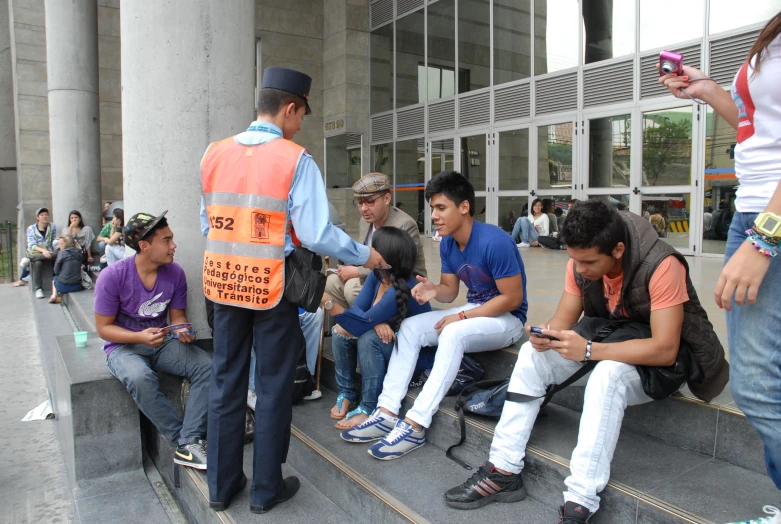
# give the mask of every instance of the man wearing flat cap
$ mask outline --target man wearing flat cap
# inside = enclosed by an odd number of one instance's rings
[[[362,176],[352,187],[354,195],[353,201],[361,215],[359,223],[359,239],[365,245],[371,247],[373,234],[376,229],[382,227],[394,227],[406,231],[413,239],[417,248],[417,258],[414,270],[415,275],[426,276],[425,260],[417,223],[403,211],[392,206],[392,196],[390,192],[390,180],[386,174],[374,172]],[[350,265],[340,265],[336,274],[329,275],[326,286],[326,292],[345,309],[352,306],[370,272],[367,268]]]
[[[250,491],[250,510],[262,514],[292,497],[301,485],[296,477],[283,478],[281,468],[289,446],[294,378],[299,349],[305,344],[298,317],[298,307],[284,296],[286,258],[303,247],[350,263],[376,269],[386,263],[376,251],[354,241],[329,221],[328,201],[320,170],[305,149],[291,141],[310,112],[309,97],[311,78],[302,72],[271,66],[264,71],[258,102],[258,117],[244,133],[210,144],[201,162],[201,180],[204,194],[203,209],[209,225],[203,268],[204,295],[214,302],[214,354],[209,399],[207,474],[211,509],[225,510],[236,495],[244,489],[247,480],[243,473],[243,446],[248,376],[253,340],[257,341],[255,379],[257,398],[252,485]]]

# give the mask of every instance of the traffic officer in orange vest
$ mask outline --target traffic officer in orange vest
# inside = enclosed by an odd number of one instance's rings
[[[262,513],[291,498],[301,485],[297,477],[282,478],[281,464],[285,462],[289,444],[294,376],[299,347],[304,344],[297,308],[283,296],[285,258],[299,245],[353,265],[377,268],[386,264],[375,250],[357,243],[330,222],[328,202],[321,172],[304,148],[290,141],[300,129],[305,114],[311,113],[308,103],[311,79],[308,75],[290,69],[271,67],[265,69],[258,104],[258,118],[246,132],[209,145],[201,164],[204,203],[210,226],[203,268],[204,293],[214,303],[214,352],[208,414],[208,482],[211,508],[224,511],[233,497],[243,489],[247,480],[243,472],[243,446],[248,374],[253,338],[257,340],[255,381],[257,396],[252,485],[250,492],[251,512]]]

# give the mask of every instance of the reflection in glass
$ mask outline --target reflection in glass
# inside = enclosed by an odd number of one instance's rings
[[[377,113],[393,109],[393,25],[389,24],[372,32],[370,36],[370,43],[371,63],[370,67],[371,83],[371,113]]]
[[[349,188],[361,177],[361,144],[360,135],[340,135],[326,138],[326,187],[331,188]]]
[[[735,130],[708,105],[706,115],[706,128],[704,196],[703,235],[703,252],[708,253],[724,254],[726,245],[727,234],[735,208],[736,191],[740,183],[735,174],[734,164]]]
[[[425,86],[426,78],[422,75],[424,60],[424,14],[422,9],[408,15],[396,21],[396,107],[400,108],[424,102],[426,91],[421,86]]]
[[[401,203],[405,212],[417,222],[419,231],[424,232],[425,206],[424,197],[425,175],[425,147],[422,139],[413,139],[396,143],[396,172],[394,193],[396,205]]]
[[[589,186],[593,188],[629,187],[631,138],[630,134],[631,124],[629,115],[616,116],[589,120]]]
[[[499,156],[498,167],[499,171],[498,190],[526,190],[529,186],[528,174],[529,132],[528,128],[499,133]]]
[[[692,111],[691,107],[672,109],[643,113],[643,160],[642,169],[644,186],[680,185],[689,185],[691,180],[692,158]]]
[[[486,222],[486,215],[487,211],[486,204],[486,197],[482,196],[477,196],[475,199],[475,213],[474,217],[481,222]]]
[[[535,0],[535,55],[534,74],[539,75],[578,66],[578,40],[580,20],[578,13],[579,9],[577,0]]]
[[[458,22],[459,38],[459,93],[468,92],[490,86],[490,70],[491,66],[490,57],[490,3],[482,0],[459,0],[459,18]]]
[[[568,211],[570,195],[541,195],[534,197],[542,200],[542,211],[548,215],[549,221],[549,234],[553,233],[558,231]]]
[[[429,6],[428,11],[428,100],[434,100],[455,95],[455,7],[454,0],[443,0]]]
[[[677,249],[690,249],[689,232],[689,225],[691,194],[677,194],[651,195],[646,194],[642,195],[642,214],[648,218],[661,239]]]
[[[494,85],[530,77],[531,72],[530,39],[531,25],[530,0],[494,0]]]
[[[371,155],[371,161],[372,163],[368,171],[384,173],[392,180],[393,178],[393,146],[392,142],[387,144],[379,144],[372,146]]]
[[[551,188],[571,188],[573,171],[572,154],[573,125],[570,121],[565,123],[538,127],[538,166],[537,170],[538,188],[542,189]]]
[[[586,64],[630,54],[634,51],[635,31],[635,2],[624,0],[589,0],[583,3],[583,19],[585,34],[584,60]]]
[[[709,33],[712,34],[730,30],[753,24],[765,23],[773,17],[778,11],[780,7],[778,3],[765,0],[745,0],[740,3],[740,8],[736,8],[736,4],[734,0],[710,0],[710,12]]]
[[[486,151],[486,135],[482,134],[474,136],[460,138],[461,146],[461,173],[468,178],[474,187],[475,191],[486,191],[487,186],[486,179],[487,164]]]
[[[705,14],[705,0],[640,0],[640,51],[663,47],[701,37],[703,33]],[[692,23],[679,23],[683,20],[690,21]]]
[[[444,171],[453,170],[454,166],[455,153],[454,146],[455,141],[452,139],[431,141],[431,167],[428,175],[432,177]],[[430,231],[434,233],[434,228],[432,224]]]
[[[498,226],[507,232],[511,233],[516,220],[520,218],[522,211],[528,210],[528,196],[517,196],[513,197],[498,197]]]
[[[588,198],[590,199],[599,200],[613,206],[620,211],[628,211],[629,209],[630,197],[627,193],[623,195],[590,195]]]

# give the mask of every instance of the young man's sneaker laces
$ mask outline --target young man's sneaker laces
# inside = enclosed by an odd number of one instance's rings
[[[345,430],[340,433],[341,438],[347,442],[362,443],[374,442],[390,434],[393,430],[398,420],[387,415],[382,412],[377,407],[368,418],[362,423],[352,428]]]
[[[771,516],[759,517],[753,520],[740,521],[729,524],[781,524],[781,511],[777,508],[773,506],[767,505],[763,507],[763,511]]]
[[[425,443],[425,428],[417,431],[408,423],[400,419],[393,430],[385,437],[370,447],[368,453],[374,457],[381,460],[390,460],[398,458],[424,445]]]
[[[491,502],[511,503],[520,501],[526,498],[527,494],[520,474],[503,475],[497,471],[492,463],[488,462],[481,466],[469,479],[462,484],[449,490],[445,494],[446,503],[450,506],[457,509],[476,509],[484,506]]]
[[[590,522],[590,518],[592,517],[593,513],[585,507],[575,502],[567,501],[564,505],[559,508],[559,517],[558,524],[581,524]]]
[[[179,446],[174,453],[174,463],[184,466],[202,470],[207,470],[207,454],[206,441],[199,439],[186,445]]]

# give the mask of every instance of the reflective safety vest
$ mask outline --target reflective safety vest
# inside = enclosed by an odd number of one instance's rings
[[[217,303],[257,310],[271,309],[282,299],[284,287],[285,234],[290,231],[294,243],[298,243],[287,216],[288,197],[296,167],[304,148],[281,137],[256,146],[241,145],[231,137],[210,145],[201,164],[201,172],[205,206],[210,226],[203,263],[203,287],[205,296]]]

